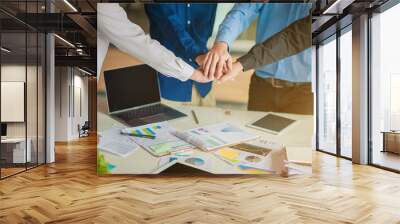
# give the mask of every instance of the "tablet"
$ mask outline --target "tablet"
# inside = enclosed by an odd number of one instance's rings
[[[285,117],[272,114],[267,114],[266,116],[262,117],[262,118],[248,124],[247,126],[260,130],[268,132],[274,134],[280,134],[291,126],[297,121],[286,117]]]

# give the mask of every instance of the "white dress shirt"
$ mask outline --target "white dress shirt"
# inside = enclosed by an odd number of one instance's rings
[[[133,23],[129,20],[125,11],[118,3],[99,3],[97,6],[97,74],[98,79],[110,42],[122,51],[131,55],[152,67],[160,73],[185,81],[191,77],[194,71],[194,68],[176,56],[157,41],[152,39],[149,35],[146,35],[141,27]]]

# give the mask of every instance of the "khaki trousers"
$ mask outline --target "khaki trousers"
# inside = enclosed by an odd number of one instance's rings
[[[249,94],[248,110],[258,111],[291,113],[309,115],[313,115],[313,94],[311,90],[311,83],[295,83],[287,81],[270,78],[263,78],[259,77],[255,74],[253,74],[251,80]]]
[[[203,98],[198,91],[194,85],[192,88],[192,100],[189,102],[185,102],[173,101],[165,99],[162,99],[161,101],[162,103],[172,107],[183,106],[196,106],[215,107],[216,105],[216,101],[213,89],[214,89],[214,84],[213,86],[208,94]]]

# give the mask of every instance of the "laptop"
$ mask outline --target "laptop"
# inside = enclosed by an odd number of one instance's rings
[[[112,117],[128,126],[137,126],[152,123],[165,121],[183,117],[187,115],[162,104],[161,101],[157,72],[149,66],[144,64],[145,65],[140,65],[105,71],[104,75],[106,91],[108,103],[109,113]]]

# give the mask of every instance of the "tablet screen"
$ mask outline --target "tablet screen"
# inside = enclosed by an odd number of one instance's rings
[[[290,125],[295,122],[295,120],[271,114],[269,114],[264,117],[258,120],[251,124],[253,126],[259,127],[261,128],[270,130],[276,132],[280,132]]]

